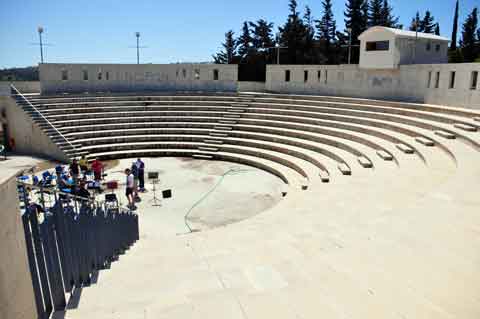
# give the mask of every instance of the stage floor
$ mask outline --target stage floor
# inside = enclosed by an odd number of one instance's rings
[[[237,222],[258,214],[271,208],[281,201],[284,184],[281,180],[271,174],[253,167],[221,161],[196,160],[188,158],[143,158],[146,165],[146,172],[153,171],[159,172],[160,183],[156,187],[156,195],[161,198],[161,190],[172,189],[173,198],[160,200],[161,206],[153,206],[153,184],[147,178],[145,183],[147,192],[140,194],[141,202],[137,203],[137,212],[140,217],[140,229],[143,234],[157,234],[161,237],[190,232],[184,221],[184,216],[188,213],[188,224],[192,230],[204,230],[222,226]],[[124,169],[129,168],[135,159],[122,159],[116,167],[106,171],[107,175],[106,180],[119,180],[118,196],[122,205],[126,205],[127,200],[124,193],[125,187],[125,179]]]

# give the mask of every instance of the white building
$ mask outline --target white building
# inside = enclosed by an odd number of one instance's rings
[[[432,34],[423,33],[377,26],[365,30],[359,37],[360,43],[360,68],[375,69],[390,69],[397,68],[401,65],[410,64],[436,64],[448,62],[448,47],[449,39]]]

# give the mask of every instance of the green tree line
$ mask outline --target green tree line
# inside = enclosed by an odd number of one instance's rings
[[[261,68],[268,64],[277,63],[279,58],[281,64],[336,64],[347,63],[347,55],[350,36],[352,46],[351,63],[359,63],[359,43],[358,36],[369,27],[376,26],[382,26],[403,29],[403,25],[399,24],[399,20],[388,0],[346,0],[344,14],[345,31],[338,30],[332,7],[332,0],[322,0],[322,9],[317,19],[307,5],[301,13],[296,0],[289,0],[288,9],[288,15],[284,24],[275,29],[274,24],[263,19],[255,21],[245,21],[237,38],[233,30],[226,32],[222,50],[213,56],[215,63],[222,64],[233,64],[250,65],[254,67]],[[478,23],[478,8],[473,8],[462,25],[460,40],[457,40],[459,7],[457,0],[453,21],[453,29],[449,56],[450,62],[469,62],[480,61],[480,31]],[[417,12],[408,28],[409,30],[440,35],[440,26],[431,11],[427,10],[423,13]]]

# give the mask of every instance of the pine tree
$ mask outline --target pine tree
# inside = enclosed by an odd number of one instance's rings
[[[359,43],[358,37],[362,32],[366,30],[368,23],[368,1],[364,0],[347,0],[346,5],[346,10],[344,11],[346,31],[344,32],[347,34],[351,31],[352,44],[355,45]],[[358,63],[359,57],[359,50],[357,46],[352,49],[352,63]]]
[[[313,40],[315,36],[315,32],[314,21],[311,10],[309,6],[306,6],[304,15],[303,19],[306,30],[306,36],[307,41],[313,42]]]
[[[474,8],[472,12],[467,16],[467,18],[463,24],[462,34],[462,38],[460,42],[460,45],[465,62],[472,62],[476,60],[479,56],[479,51],[478,36],[480,35],[478,31],[478,8]]]
[[[388,1],[389,0],[383,0],[383,3],[381,11],[381,15],[383,20],[381,25],[386,27],[402,29],[403,25],[399,24],[399,17],[394,16],[393,13],[393,9],[390,5]]]
[[[334,45],[336,41],[336,22],[334,19],[332,8],[332,0],[322,0],[323,13],[321,19],[315,21],[317,33],[317,37],[323,49],[321,53],[321,57],[317,59],[317,64],[319,60],[320,61],[328,63],[334,63],[337,55]]]
[[[281,45],[288,47],[287,49],[288,59],[286,63],[295,64],[303,62],[303,54],[305,43],[306,28],[297,10],[297,4],[296,0],[290,0],[289,7],[290,11],[287,22],[283,26],[279,28],[280,34],[280,39]]]
[[[246,20],[243,24],[242,30],[242,34],[240,36],[237,41],[239,47],[238,48],[238,53],[240,57],[244,59],[247,58],[250,53],[252,49],[253,39],[250,32],[249,24]]]
[[[336,33],[336,22],[334,19],[332,8],[332,4],[331,0],[322,1],[323,10],[323,14],[321,19],[315,21],[319,40],[323,40],[328,45],[335,41]]]
[[[250,25],[252,28],[253,47],[258,50],[266,48],[273,47],[275,43],[272,35],[273,23],[268,23],[265,19],[260,19],[255,23],[250,22]]]
[[[412,19],[409,29],[410,31],[414,31],[423,32],[422,25],[420,18],[420,14],[417,10],[416,16],[413,18]]]
[[[215,63],[220,64],[229,64],[233,63],[236,56],[237,45],[237,41],[234,38],[234,32],[230,29],[225,35],[225,41],[222,45],[224,49],[219,53],[213,56]]]
[[[370,0],[369,6],[368,21],[368,25],[369,27],[376,26],[384,26],[385,18],[384,20],[383,4],[383,0]]]
[[[459,8],[459,1],[457,0],[456,3],[454,18],[453,26],[452,31],[451,42],[450,49],[452,50],[456,50],[457,46],[457,42],[458,26]]]
[[[435,29],[434,17],[432,16],[430,11],[428,10],[427,10],[424,17],[420,22],[421,27],[422,31],[420,32],[429,33],[434,33]]]

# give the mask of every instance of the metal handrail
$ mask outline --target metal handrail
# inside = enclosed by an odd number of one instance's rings
[[[33,189],[34,189],[42,191],[48,190],[60,195],[64,195],[73,199],[81,201],[85,201],[93,205],[101,203],[102,202],[96,202],[94,199],[77,196],[70,193],[64,192],[60,190],[55,189],[55,188],[51,189],[47,187],[41,186],[36,185],[20,181],[17,181],[17,185],[19,185]]]
[[[74,145],[56,128],[39,110],[21,93],[20,92],[13,84],[10,84],[10,89],[11,87],[12,93],[16,91],[15,95],[17,95],[21,97],[25,102],[29,104],[29,106],[33,108],[35,112],[39,114],[47,123],[50,127],[54,129],[56,133],[63,138],[63,139],[75,152],[76,153],[77,151]]]

